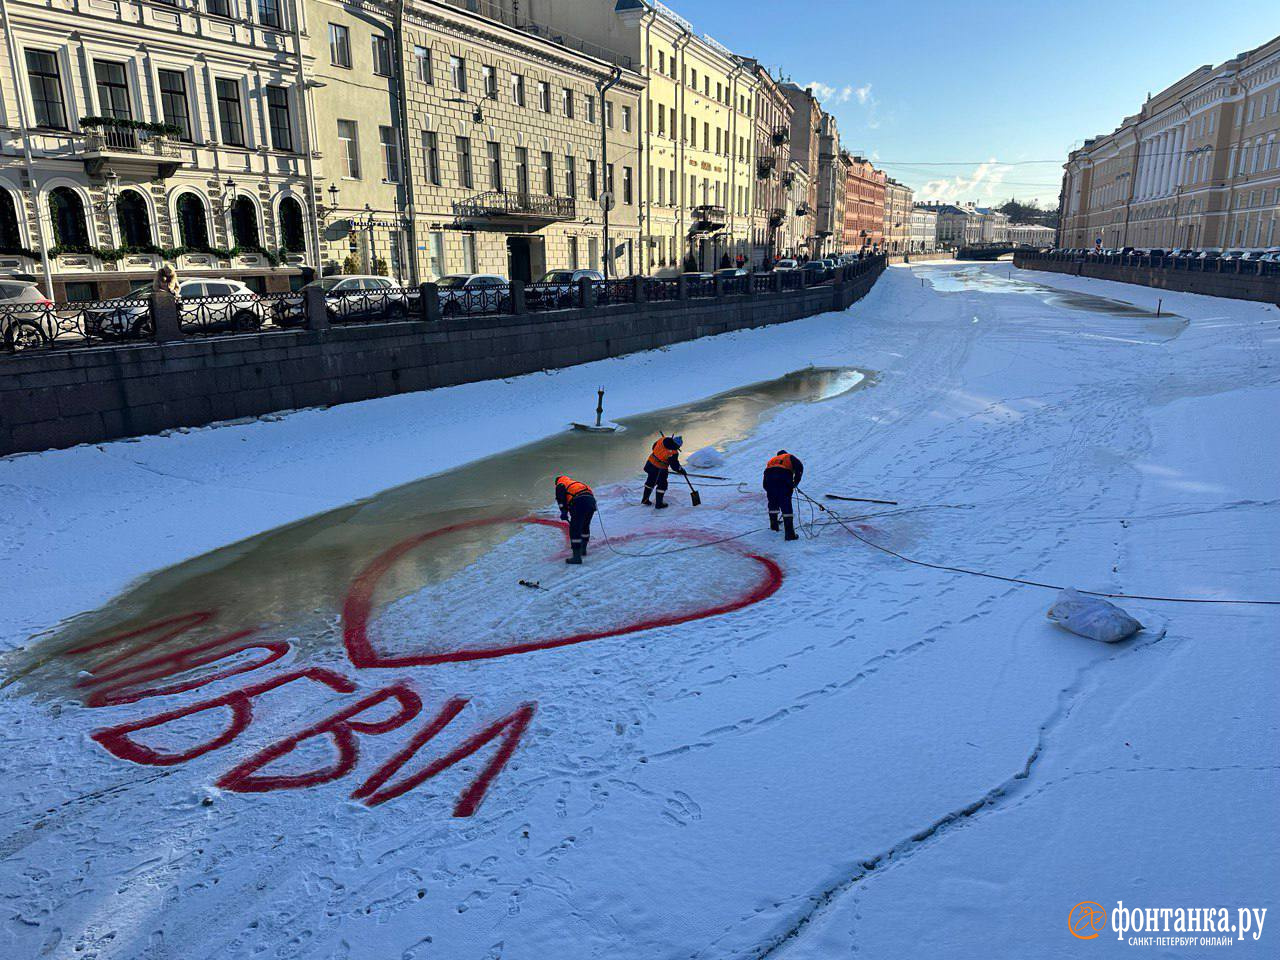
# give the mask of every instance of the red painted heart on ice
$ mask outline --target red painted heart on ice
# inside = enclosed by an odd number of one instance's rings
[[[493,658],[554,648],[694,621],[736,611],[770,597],[781,586],[782,572],[774,561],[730,545],[708,544],[711,549],[719,549],[754,562],[759,567],[759,578],[739,593],[695,609],[669,610],[650,616],[601,629],[515,641],[491,647],[464,646],[443,652],[391,652],[380,648],[369,632],[374,612],[374,592],[382,578],[405,556],[433,539],[471,528],[501,524],[538,525],[562,529],[567,537],[567,525],[550,520],[528,517],[515,519],[504,518],[476,521],[444,527],[407,538],[376,557],[354,578],[343,605],[344,642],[352,665],[363,668],[418,666]],[[705,535],[687,531],[662,531],[662,538],[696,541],[706,539]],[[615,543],[632,538],[615,538]]]

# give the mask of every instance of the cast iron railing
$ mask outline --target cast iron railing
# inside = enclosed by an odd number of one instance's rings
[[[467,219],[479,219],[495,217],[508,217],[549,220],[573,220],[576,214],[576,203],[573,198],[548,196],[524,192],[495,190],[482,193],[454,204],[454,212],[456,216]]]

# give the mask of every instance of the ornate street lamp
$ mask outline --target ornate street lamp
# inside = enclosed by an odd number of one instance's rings
[[[107,169],[104,175],[104,185],[102,197],[96,204],[97,209],[104,214],[109,212],[118,200],[118,187],[119,177],[113,169]]]

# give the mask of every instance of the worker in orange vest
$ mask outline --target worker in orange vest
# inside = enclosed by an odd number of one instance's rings
[[[792,496],[802,479],[804,467],[800,459],[784,450],[780,450],[767,463],[763,477],[763,488],[766,492],[771,530],[785,529],[785,541],[791,541],[799,539],[795,531]]]
[[[679,451],[683,444],[683,438],[679,436],[663,436],[655,441],[644,467],[646,478],[642,500],[642,505],[653,505],[657,510],[670,506],[663,501],[668,486],[669,470],[682,474],[686,472],[679,461]]]
[[[590,537],[590,525],[597,508],[597,504],[590,486],[562,474],[555,479],[555,499],[560,508],[560,520],[569,522],[569,536],[572,555],[564,561],[570,564],[581,564],[586,553]]]

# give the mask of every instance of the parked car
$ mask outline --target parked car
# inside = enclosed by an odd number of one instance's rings
[[[547,309],[555,307],[568,308],[578,306],[578,284],[580,280],[602,281],[604,278],[601,272],[593,269],[549,270],[538,280],[526,288],[526,305],[532,309]]]
[[[742,267],[732,267],[730,268],[723,268],[716,271],[714,276],[724,278],[741,277],[749,275],[750,271]]]
[[[55,338],[57,334],[51,314],[53,305],[33,281],[14,279],[0,280],[0,342],[6,350],[15,351],[43,346]]]
[[[449,317],[467,314],[506,312],[510,310],[510,286],[507,279],[499,275],[477,274],[457,274],[442,277],[436,282],[442,315]]]
[[[802,265],[801,270],[806,276],[807,280],[810,284],[825,281],[828,277],[828,271],[823,262],[811,260]]]
[[[1242,249],[1231,249],[1233,250],[1228,250],[1221,254],[1221,260],[1229,262],[1244,259],[1247,253]]]
[[[178,289],[178,317],[179,325],[204,331],[249,331],[258,329],[267,318],[268,311],[255,291],[242,282],[234,279],[200,277],[180,281]],[[107,300],[86,309],[84,323],[87,334],[105,339],[146,339],[155,333],[147,302],[153,291],[153,285],[147,283],[123,297]]]
[[[794,259],[787,258],[778,260],[774,265],[774,270],[793,270],[798,269],[798,262]]]
[[[272,308],[272,319],[277,326],[288,327],[305,325],[305,291],[311,287],[324,290],[327,311],[331,320],[365,319],[386,316],[404,316],[411,308],[409,297],[390,278],[371,275],[333,275],[309,282],[294,295],[276,300]]]

